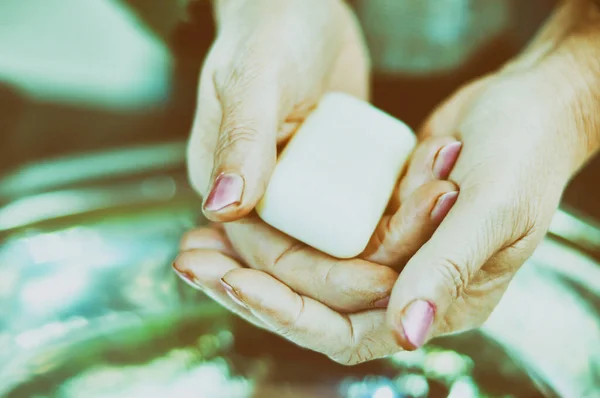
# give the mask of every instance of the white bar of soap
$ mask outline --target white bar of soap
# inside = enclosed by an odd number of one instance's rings
[[[325,253],[338,258],[352,258],[364,251],[390,199],[407,159],[416,145],[416,138],[411,129],[402,122],[365,102],[345,94],[333,93],[325,95],[316,108],[307,118],[279,156],[277,164],[264,195],[256,208],[258,215],[268,224],[294,238]]]

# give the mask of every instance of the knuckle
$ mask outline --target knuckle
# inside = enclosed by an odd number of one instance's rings
[[[293,259],[295,254],[303,250],[306,246],[299,242],[290,245],[270,261],[266,261],[265,267],[271,274],[275,275],[278,270],[290,263],[290,259]]]
[[[531,195],[522,189],[513,189],[513,185],[524,186],[520,183],[515,184],[506,180],[502,176],[503,180],[495,177],[488,182],[471,183],[466,189],[461,189],[461,194],[464,202],[476,204],[471,210],[472,217],[476,217],[480,220],[476,232],[482,237],[481,243],[489,248],[495,247],[502,242],[508,243],[520,237],[531,227],[536,218],[536,205],[530,200]],[[505,187],[511,187],[511,189],[502,191]]]
[[[179,254],[175,261],[177,267],[183,270],[195,270],[196,272],[200,271],[205,268],[206,264],[206,253],[201,251],[195,250],[187,250],[189,251],[184,251]],[[194,275],[197,277],[198,275]]]
[[[225,63],[222,68],[217,69],[214,78],[215,86],[220,88],[222,93],[235,95],[243,91],[250,85],[258,81],[262,76],[266,76],[270,65],[257,52],[255,46],[247,42],[246,45],[237,47],[235,57],[227,56],[223,57]]]
[[[295,333],[299,327],[300,321],[305,315],[305,301],[302,296],[298,296],[299,298],[299,307],[298,311],[296,315],[292,317],[287,317],[280,319],[279,325],[274,331],[281,336],[288,339],[292,340]]]
[[[214,153],[215,159],[222,159],[227,154],[239,146],[247,145],[256,142],[258,133],[256,130],[248,126],[241,126],[224,126],[222,132],[219,136]]]
[[[462,266],[456,261],[446,258],[448,259],[443,260],[436,269],[445,285],[452,300],[456,300],[464,294],[469,280],[468,270],[467,272],[468,267]]]
[[[354,292],[359,297],[364,296],[364,300],[373,300],[374,296],[378,300],[383,297],[386,297],[390,295],[395,284],[398,278],[398,273],[390,267],[386,266],[379,266],[376,272],[374,272],[370,278],[366,278],[365,289],[366,290]]]

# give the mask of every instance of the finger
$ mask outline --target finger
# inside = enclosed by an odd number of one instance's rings
[[[291,105],[282,98],[282,87],[279,83],[280,65],[261,63],[262,55],[251,54],[245,57],[243,62],[234,63],[231,68],[219,69],[213,77],[216,94],[221,106],[222,117],[218,134],[213,150],[214,160],[208,193],[205,199],[203,207],[205,215],[212,221],[231,221],[244,216],[250,212],[264,193],[268,181],[275,165],[277,150],[277,132],[285,121],[285,116],[292,111]],[[255,49],[261,54],[264,50]]]
[[[431,238],[410,260],[402,271],[394,287],[388,310],[388,321],[395,330],[398,341],[405,349],[414,349],[424,344],[430,337],[436,323],[443,322],[448,310],[462,295],[472,278],[492,255],[500,250],[511,238],[505,233],[512,228],[503,228],[511,204],[502,197],[496,197],[484,191],[465,193],[464,188],[456,203]]]
[[[227,234],[235,249],[250,267],[266,272],[283,282],[296,292],[319,301],[339,311],[352,312],[368,308],[385,308],[392,287],[397,277],[397,273],[388,267],[372,263],[359,259],[341,260],[329,256],[294,240],[267,225],[256,217],[250,217],[225,225]]]
[[[180,241],[180,251],[184,252],[195,249],[205,249],[218,251],[232,258],[238,259],[238,256],[231,245],[222,227],[222,226],[215,224],[209,227],[197,228],[190,230],[184,234]]]
[[[220,104],[213,80],[213,75],[210,69],[203,68],[200,79],[198,90],[197,110],[195,114],[190,136],[187,147],[186,160],[189,179],[192,186],[196,192],[205,198],[211,185],[210,181],[214,160],[214,150],[216,146],[218,135],[218,129],[221,124],[222,118],[222,108]],[[212,56],[209,52],[207,59]]]
[[[208,202],[208,196],[212,193],[210,209],[203,212],[209,219],[215,221],[229,221],[240,217],[248,212],[262,195],[275,161],[276,145],[288,139],[294,133],[301,123],[314,108],[318,98],[299,103],[289,108],[279,96],[275,80],[264,76],[269,74],[267,70],[263,70],[258,78],[250,77],[221,77],[218,91],[215,85],[215,75],[211,68],[204,67],[200,79],[197,109],[187,150],[187,165],[191,186]],[[213,48],[206,59],[212,57]],[[281,114],[286,115],[285,119],[281,120]],[[214,182],[219,177],[220,185]],[[238,199],[240,188],[242,196]],[[219,210],[214,210],[222,206],[226,206]],[[229,205],[225,202],[234,202]]]
[[[245,76],[242,71],[242,76],[226,83],[225,87],[218,90],[223,111],[223,116],[217,142],[214,151],[214,164],[211,180],[212,184],[203,206],[205,215],[213,221],[230,221],[241,217],[249,213],[263,194],[275,164],[277,131],[280,121],[279,91],[277,86],[267,79],[257,79],[249,75]]]
[[[394,215],[385,215],[380,222],[367,248],[361,257],[368,261],[400,269],[431,237],[435,230],[453,206],[458,196],[458,186],[448,181],[432,181],[420,187],[406,200]]]
[[[173,264],[173,268],[177,275],[186,283],[192,287],[202,291],[208,296],[232,312],[258,327],[267,328],[264,323],[254,316],[246,307],[235,300],[235,298],[230,296],[221,282],[221,278],[230,271],[243,268],[242,266],[234,260],[217,251],[211,250],[198,249],[185,252],[179,255]]]
[[[449,176],[459,156],[462,146],[461,142],[450,136],[442,136],[429,138],[420,143],[411,158],[407,172],[402,181],[400,187],[400,199],[401,203],[405,201],[421,186],[429,182],[437,180],[446,180]]]
[[[230,271],[223,280],[247,306],[253,314],[267,325],[276,333],[301,346],[324,354],[338,362],[348,365],[385,356],[397,351],[399,347],[395,344],[391,331],[386,328],[384,310],[375,310],[349,315],[341,314],[313,299],[298,294],[276,279],[263,272],[249,269]]]

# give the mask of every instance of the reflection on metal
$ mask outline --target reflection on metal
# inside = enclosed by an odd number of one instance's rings
[[[456,381],[452,386],[448,395],[448,398],[475,398],[480,397],[480,393],[477,387],[470,378],[463,378]]]
[[[8,203],[0,209],[0,228],[4,238],[0,246],[0,367],[0,395],[8,398],[40,395],[63,397],[162,397],[167,396],[225,398],[337,397],[350,398],[533,396],[537,394],[523,369],[559,396],[583,396],[595,386],[593,376],[600,359],[600,327],[599,318],[600,266],[576,250],[548,238],[516,277],[500,305],[482,330],[445,338],[422,350],[397,354],[357,369],[342,367],[323,359],[320,355],[301,350],[242,322],[179,280],[169,269],[181,234],[197,221],[200,203],[186,181],[182,145],[177,143],[121,151],[118,156],[100,154],[62,160],[45,168],[32,165],[24,169],[22,192],[17,174],[1,186]],[[572,239],[572,247],[583,241],[591,247],[599,230],[560,211],[551,232]],[[165,166],[160,170],[149,161],[154,155]]]
[[[9,230],[33,224],[47,220],[113,208],[117,206],[138,205],[143,202],[154,201],[167,201],[174,196],[176,187],[173,178],[165,176],[159,179],[144,180],[134,185],[130,183],[112,187],[110,193],[103,189],[94,188],[66,191],[51,192],[37,195],[33,197],[17,200],[0,210],[0,231]]]
[[[572,243],[576,246],[592,253],[596,253],[600,254],[600,228],[595,223],[584,220],[564,211],[560,211],[555,214],[550,227],[549,232],[567,241]]]
[[[591,397],[600,387],[597,371],[600,367],[600,275],[600,264],[576,250],[550,239],[546,239],[526,264],[520,269],[497,308],[484,326],[482,331],[508,348],[531,373],[544,384],[550,387],[562,397]]]
[[[509,27],[511,1],[502,0],[355,0],[357,11],[366,32],[369,46],[371,50],[375,69],[380,72],[422,75],[432,73],[445,72],[459,67],[481,46]]]
[[[185,162],[185,142],[174,142],[121,149],[121,148],[98,153],[91,153],[65,157],[23,166],[0,179],[0,197],[5,199],[18,198],[48,189],[56,189],[64,186],[110,178],[134,175],[144,172],[159,171],[179,167]]]
[[[105,107],[139,107],[163,102],[168,90],[172,66],[169,52],[164,45],[145,28],[118,0],[3,0],[0,5],[0,80],[36,99],[73,103],[83,103]]]

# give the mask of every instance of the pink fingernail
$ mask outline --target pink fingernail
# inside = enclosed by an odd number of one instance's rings
[[[435,222],[440,223],[446,216],[452,207],[456,202],[458,197],[459,191],[454,191],[443,194],[439,197],[431,213],[431,219]]]
[[[198,283],[196,278],[194,274],[186,270],[182,270],[178,268],[176,262],[172,263],[172,267],[176,274],[186,283],[193,288],[201,290],[202,286]]]
[[[236,289],[226,282],[225,280],[221,279],[221,283],[224,288],[225,291],[232,300],[241,306],[245,308],[248,308],[248,306],[241,298],[239,294],[236,290]]]
[[[375,308],[387,308],[389,304],[390,299],[389,295],[388,297],[383,298],[376,301],[373,304]]]
[[[440,149],[437,155],[433,165],[433,173],[436,179],[443,180],[448,178],[457,160],[460,153],[462,147],[462,143],[457,141],[449,144]]]
[[[206,200],[204,206],[205,210],[212,211],[218,211],[233,204],[240,203],[244,187],[244,180],[240,175],[234,174],[220,174],[215,180],[213,187]]]
[[[423,300],[414,300],[405,310],[401,319],[401,324],[402,330],[397,332],[402,333],[407,341],[416,348],[421,347],[426,341],[435,316],[435,310],[433,305],[427,301]]]

